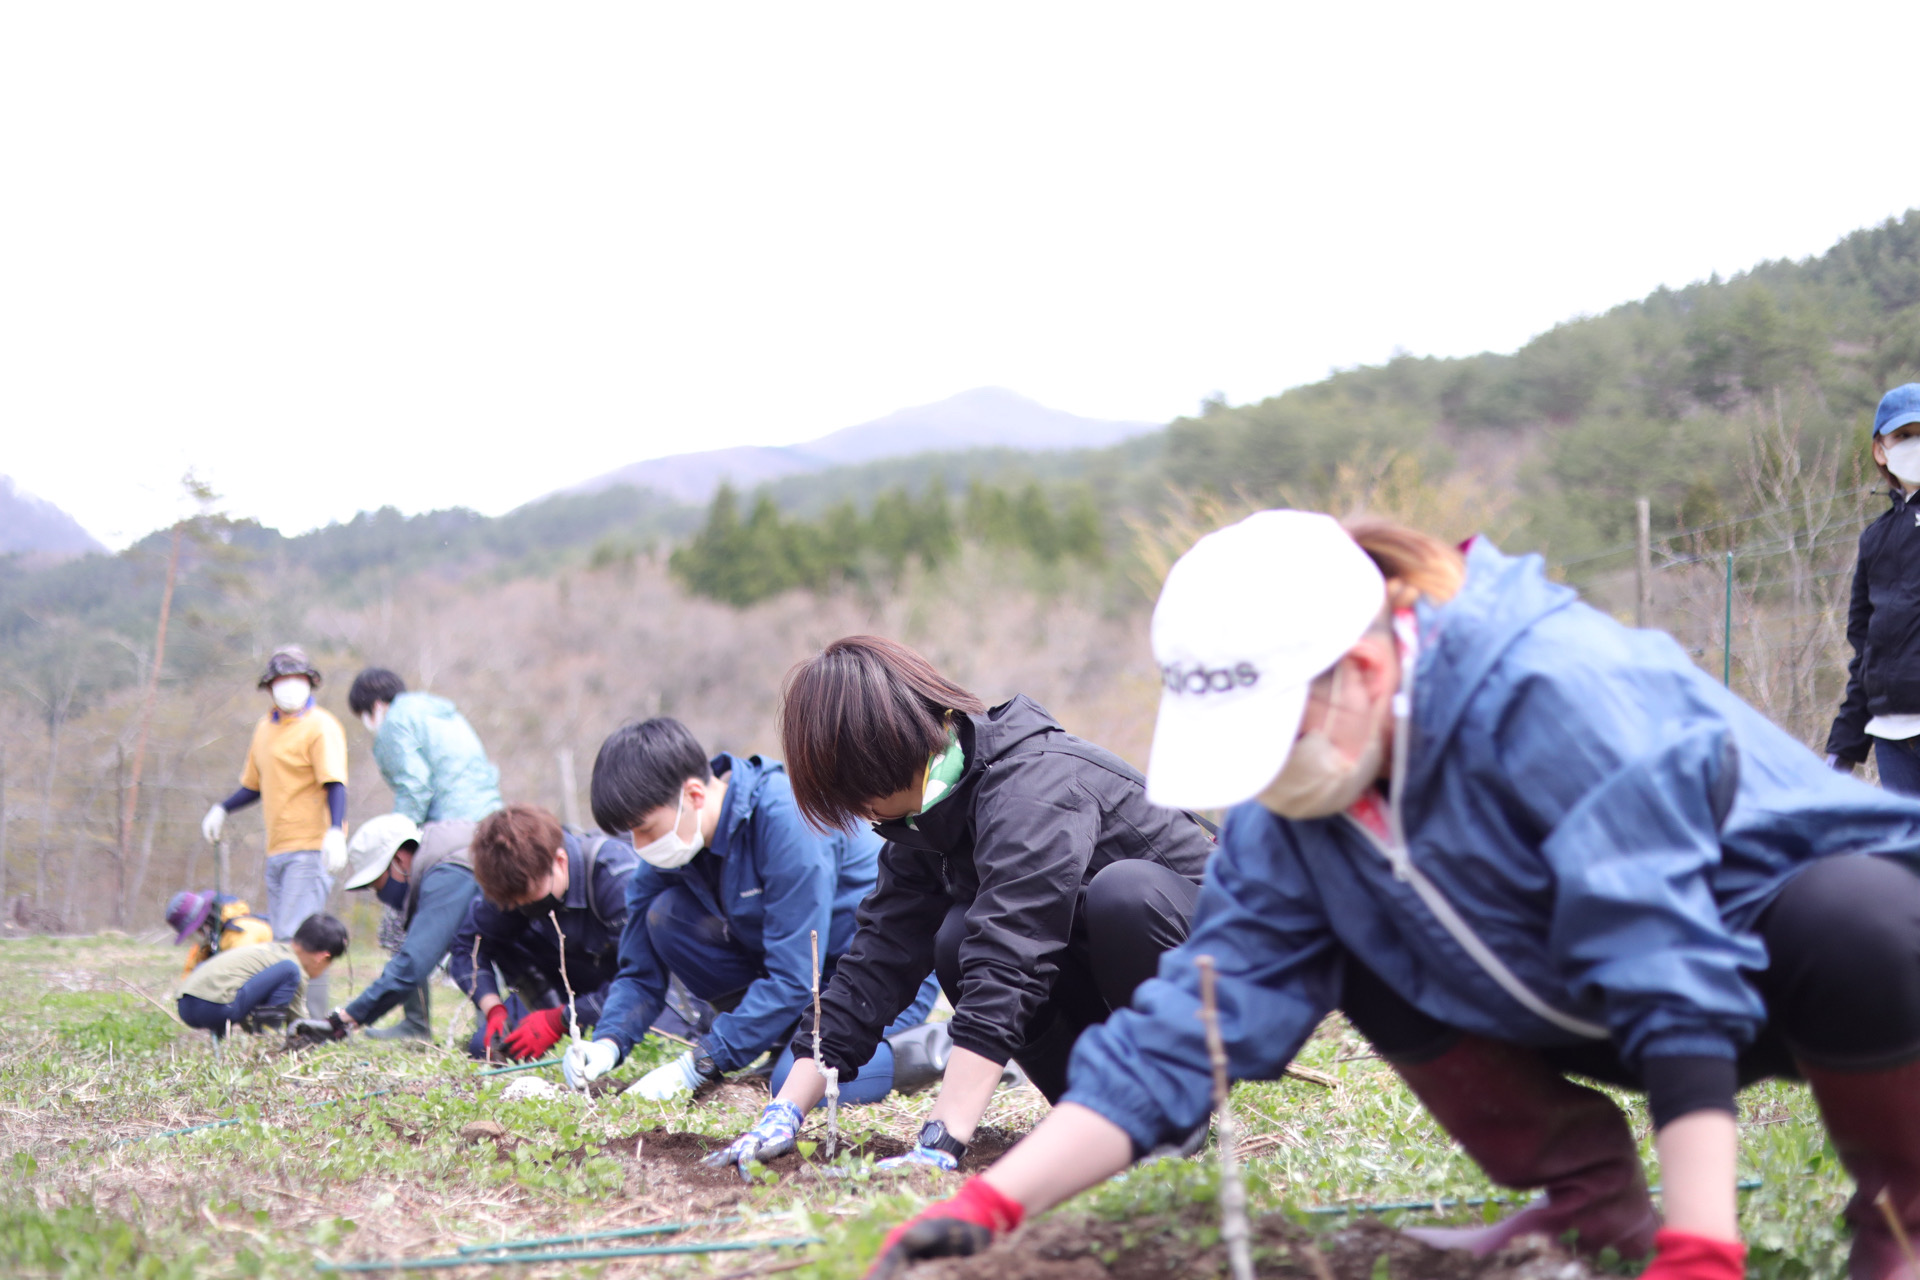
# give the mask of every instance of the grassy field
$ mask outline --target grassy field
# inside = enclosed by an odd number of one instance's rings
[[[699,1103],[650,1104],[619,1096],[506,1099],[514,1081],[559,1075],[556,1068],[489,1076],[444,1042],[472,1030],[472,1012],[449,985],[435,987],[436,1046],[351,1042],[286,1056],[273,1039],[237,1036],[217,1060],[208,1039],[168,1018],[181,953],[165,945],[114,936],[0,940],[0,1158],[10,1173],[0,1194],[0,1274],[30,1276],[316,1276],[316,1264],[451,1254],[459,1245],[674,1222],[712,1222],[691,1241],[821,1238],[809,1249],[417,1272],[465,1277],[493,1275],[859,1276],[886,1227],[920,1203],[949,1193],[953,1177],[874,1174],[870,1157],[843,1157],[835,1169],[792,1158],[752,1185],[698,1167],[699,1142],[679,1135],[730,1136],[755,1119],[766,1095],[759,1081],[732,1082]],[[1340,1081],[1334,1089],[1294,1080],[1239,1086],[1233,1095],[1255,1200],[1269,1209],[1497,1195],[1354,1034],[1330,1020],[1302,1058]],[[1770,1083],[1743,1095],[1744,1175],[1764,1182],[1742,1199],[1755,1277],[1831,1276],[1845,1270],[1837,1217],[1848,1187],[1821,1135],[1805,1088]],[[1210,1160],[1147,1164],[1063,1210],[1107,1221],[1152,1221],[1214,1196]],[[848,1137],[874,1144],[910,1135],[932,1098],[925,1094],[845,1112]],[[1034,1124],[1046,1106],[1030,1089],[999,1093],[985,1123],[1009,1139]],[[376,974],[383,956],[364,942],[334,969],[336,1001]],[[649,1043],[615,1074],[623,1084],[666,1055]],[[1343,1219],[1301,1215],[1297,1221],[1328,1231]],[[1643,1134],[1645,1111],[1628,1102]]]

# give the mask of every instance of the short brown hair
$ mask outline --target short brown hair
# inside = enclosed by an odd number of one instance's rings
[[[796,664],[785,681],[780,719],[783,752],[798,806],[810,822],[821,829],[843,828],[861,819],[860,809],[867,803],[910,787],[947,740],[949,712],[978,713],[986,709],[980,698],[943,677],[922,655],[897,642],[874,636],[854,636],[837,640],[816,656]]]
[[[552,870],[555,852],[563,847],[563,830],[555,816],[540,806],[516,802],[490,815],[480,823],[474,833],[469,854],[474,876],[487,900],[500,907],[530,899],[535,884]]]

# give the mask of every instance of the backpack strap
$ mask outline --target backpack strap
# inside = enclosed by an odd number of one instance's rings
[[[572,832],[581,843],[586,881],[585,892],[589,908],[594,916],[604,926],[613,927],[596,896],[597,862],[602,849],[611,837],[603,833]]]

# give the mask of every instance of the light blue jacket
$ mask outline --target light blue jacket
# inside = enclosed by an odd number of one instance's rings
[[[1196,956],[1216,957],[1221,1024],[1235,1078],[1276,1078],[1323,1016],[1339,1004],[1348,952],[1414,1006],[1450,1027],[1512,1043],[1542,1047],[1607,1037],[1632,1069],[1654,1056],[1736,1056],[1764,1024],[1765,1008],[1745,976],[1768,962],[1754,925],[1787,880],[1815,858],[1856,853],[1920,859],[1920,804],[1840,774],[1697,668],[1666,634],[1622,627],[1545,578],[1538,557],[1508,558],[1482,539],[1469,551],[1467,584],[1451,603],[1417,610],[1419,644],[1397,791],[1404,855],[1349,817],[1288,822],[1251,803],[1231,811],[1206,877],[1192,933],[1123,1009],[1077,1042],[1067,1097],[1119,1123],[1143,1149],[1200,1121],[1211,1089],[1198,1012]]]
[[[373,756],[394,797],[393,809],[419,823],[447,820],[476,822],[502,807],[498,769],[488,760],[482,741],[451,701],[433,694],[406,692],[394,698],[373,741]]]

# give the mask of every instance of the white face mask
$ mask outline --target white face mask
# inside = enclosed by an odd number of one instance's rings
[[[1327,817],[1346,811],[1377,778],[1384,758],[1384,745],[1378,732],[1370,735],[1358,758],[1348,763],[1322,727],[1302,735],[1295,743],[1280,772],[1256,798],[1263,806],[1280,817],[1299,820]],[[1345,662],[1336,668],[1328,701],[1337,707]]]
[[[682,787],[673,826],[659,838],[636,850],[639,857],[648,864],[662,870],[675,869],[690,861],[703,846],[698,840],[699,830],[699,811],[695,811],[694,840],[683,839],[679,834],[680,823],[685,809],[685,791]]]
[[[1920,484],[1920,437],[1909,437],[1884,446],[1888,468],[1902,484],[1910,488]]]
[[[311,694],[311,683],[304,677],[290,676],[275,680],[270,687],[271,695],[276,706],[283,712],[292,713],[301,710],[306,704]]]

